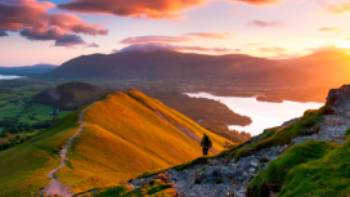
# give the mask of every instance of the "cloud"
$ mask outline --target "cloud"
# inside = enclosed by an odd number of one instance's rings
[[[328,12],[329,11],[332,13],[337,14],[341,14],[346,12],[350,12],[350,3],[340,3],[336,4],[330,5],[326,8],[328,8]]]
[[[332,27],[327,26],[319,28],[320,33],[321,32],[325,32],[336,33],[342,32],[342,30],[336,27]]]
[[[236,0],[234,1],[238,1],[247,3],[257,5],[270,4],[278,2],[280,0]]]
[[[20,32],[21,35],[31,40],[52,40],[56,41],[56,46],[64,46],[62,40],[75,37],[76,41],[71,43],[79,44],[83,42],[77,42],[79,36],[75,34],[98,35],[107,35],[107,30],[99,26],[87,23],[78,17],[70,14],[59,14],[61,13],[50,14],[49,9],[55,8],[54,4],[47,1],[27,0],[0,0],[0,30],[7,31]]]
[[[251,21],[247,24],[259,27],[274,27],[281,26],[282,24],[281,22],[277,21],[273,21],[257,20],[253,20]]]
[[[191,33],[187,33],[176,36],[156,35],[149,35],[143,36],[129,37],[124,39],[120,41],[120,43],[125,44],[135,44],[156,43],[171,43],[186,42],[191,41],[197,39],[224,39],[228,38],[232,35],[231,34],[227,32],[189,32]]]
[[[123,0],[73,0],[67,3],[60,4],[59,7],[64,9],[84,12],[101,13],[105,13],[123,16],[141,17],[148,18],[157,18],[172,17],[178,15],[180,11],[196,5],[199,5],[207,0],[127,0],[129,1]]]
[[[77,45],[86,45],[85,41],[79,36],[75,35],[64,35],[66,36],[59,37],[55,42],[55,46],[59,46],[70,47]]]
[[[148,43],[146,44],[136,44],[128,46],[120,50],[117,51],[120,52],[129,52],[133,51],[146,52],[150,52],[162,50],[176,51],[181,52],[192,52],[210,54],[226,54],[235,52],[239,52],[239,49],[233,49],[217,47],[208,47],[196,46],[176,45],[160,43]]]

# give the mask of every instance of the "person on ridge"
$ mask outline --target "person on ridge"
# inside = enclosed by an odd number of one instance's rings
[[[208,155],[208,151],[211,149],[212,145],[212,143],[209,137],[207,136],[209,135],[204,134],[204,136],[202,138],[201,143],[203,156],[207,156]]]

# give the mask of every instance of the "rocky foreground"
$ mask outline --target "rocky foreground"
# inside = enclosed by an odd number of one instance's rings
[[[251,180],[281,154],[290,147],[296,144],[300,144],[310,140],[317,141],[331,141],[340,144],[344,143],[346,132],[350,127],[350,86],[348,85],[336,90],[331,90],[327,99],[326,105],[321,109],[311,118],[305,117],[287,122],[279,128],[275,128],[270,131],[265,131],[264,133],[239,147],[217,157],[205,159],[200,159],[190,164],[170,169],[148,177],[139,178],[131,181],[130,183],[135,190],[143,187],[148,184],[152,184],[155,180],[160,181],[171,186],[175,191],[173,195],[191,197],[195,197],[204,196],[209,197],[232,196],[238,197],[249,196],[248,187]],[[273,184],[270,188],[270,195],[274,194]],[[276,133],[269,134],[272,130]]]

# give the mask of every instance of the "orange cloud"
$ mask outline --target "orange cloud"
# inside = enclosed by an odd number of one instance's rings
[[[122,16],[142,17],[149,18],[153,18],[172,17],[178,14],[182,10],[193,6],[198,5],[206,1],[207,0],[97,0],[73,0],[70,2],[59,5],[60,8],[71,10],[84,12],[101,13],[107,13]]]
[[[333,13],[335,14],[339,14],[347,12],[350,12],[350,3],[338,3],[340,4],[335,4],[328,6],[328,10]]]
[[[49,9],[55,8],[54,4],[46,1],[28,0],[2,0],[0,3],[0,30],[7,35],[7,31],[20,32],[21,35],[32,40],[52,40],[56,41],[56,46],[70,46],[80,44],[86,44],[77,34],[99,35],[103,35],[107,34],[107,30],[96,25],[89,24],[76,16],[68,14],[52,14],[48,13]]]

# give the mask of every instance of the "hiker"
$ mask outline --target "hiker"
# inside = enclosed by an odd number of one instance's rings
[[[209,137],[205,134],[204,135],[201,141],[202,150],[203,156],[207,156],[208,154],[208,152],[212,146],[212,143]]]

